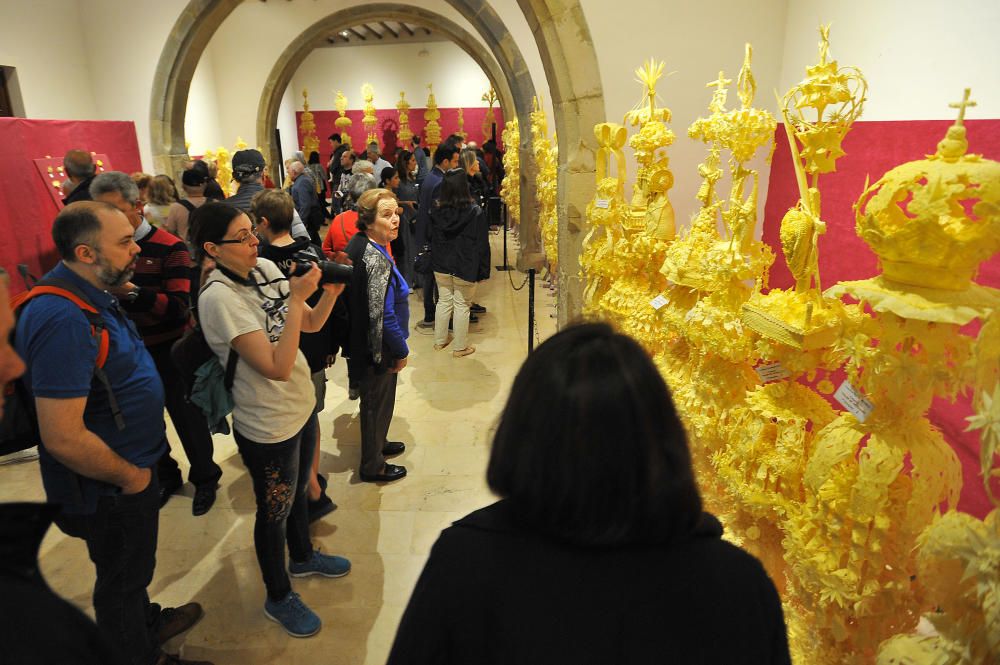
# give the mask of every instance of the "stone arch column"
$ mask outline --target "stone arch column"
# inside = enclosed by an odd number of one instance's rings
[[[558,140],[559,160],[558,183],[559,200],[558,211],[558,268],[559,296],[558,323],[560,327],[582,313],[583,278],[580,274],[579,260],[587,224],[584,210],[594,194],[596,173],[595,156],[597,145],[593,130],[595,125],[605,121],[605,107],[597,57],[583,11],[578,0],[517,0],[535,37],[542,60],[550,92]]]
[[[155,171],[177,176],[188,157],[184,137],[184,125],[189,92],[193,76],[204,51],[217,29],[242,0],[190,0],[173,26],[159,59],[151,89],[150,117],[151,146]]]

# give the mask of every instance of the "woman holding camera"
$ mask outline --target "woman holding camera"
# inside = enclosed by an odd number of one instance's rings
[[[663,379],[643,347],[602,322],[571,326],[551,337],[530,354],[516,377],[495,432],[487,474],[488,485],[502,500],[453,523],[437,540],[404,614],[388,661],[389,665],[416,663],[615,663],[621,665],[672,663],[790,665],[781,601],[759,560],[721,539],[720,522],[703,511],[683,428]]]
[[[312,546],[309,535],[306,491],[316,437],[315,395],[307,361],[299,349],[300,333],[320,330],[344,286],[340,284],[323,284],[323,293],[314,308],[305,303],[319,286],[320,270],[316,266],[300,277],[287,278],[272,261],[257,258],[258,237],[250,220],[242,211],[223,203],[208,202],[198,209],[192,219],[193,236],[200,263],[208,256],[216,265],[201,288],[199,300],[200,322],[208,344],[225,368],[231,348],[239,355],[232,389],[234,438],[252,480],[257,506],[253,540],[267,593],[264,609],[266,616],[281,624],[290,635],[304,637],[317,633],[322,623],[291,588],[288,575],[340,577],[350,572],[350,562],[341,557],[322,554]],[[286,541],[291,559],[287,572],[285,566]]]
[[[404,467],[386,462],[385,457],[402,453],[406,449],[402,442],[388,441],[387,436],[393,413],[398,373],[406,366],[409,350],[407,345],[409,312],[407,297],[410,289],[388,252],[389,243],[397,237],[399,230],[398,202],[393,193],[385,188],[365,191],[357,201],[357,232],[345,249],[355,269],[349,288],[350,330],[348,350],[348,368],[351,389],[360,392],[362,443],[360,478],[366,482],[394,481],[407,475]]]

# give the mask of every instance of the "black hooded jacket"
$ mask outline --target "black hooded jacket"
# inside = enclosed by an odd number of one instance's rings
[[[462,208],[435,208],[430,211],[431,225],[431,255],[433,271],[452,275],[469,282],[476,282],[489,278],[490,252],[487,221],[479,205],[473,204]]]

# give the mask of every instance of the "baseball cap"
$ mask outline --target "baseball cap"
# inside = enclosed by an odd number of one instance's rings
[[[244,177],[262,172],[265,167],[265,161],[262,154],[257,149],[244,149],[236,152],[232,158],[232,167],[233,175],[237,177]]]
[[[192,187],[196,187],[205,183],[209,178],[207,172],[203,172],[203,169],[191,168],[182,172],[182,184]]]

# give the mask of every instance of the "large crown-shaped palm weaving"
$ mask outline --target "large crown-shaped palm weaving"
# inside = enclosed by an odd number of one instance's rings
[[[857,232],[880,258],[884,278],[902,284],[926,288],[961,291],[968,288],[977,271],[979,264],[1000,250],[1000,163],[967,153],[966,129],[960,118],[938,145],[937,152],[926,159],[905,163],[889,171],[877,182],[866,188],[855,207]]]

